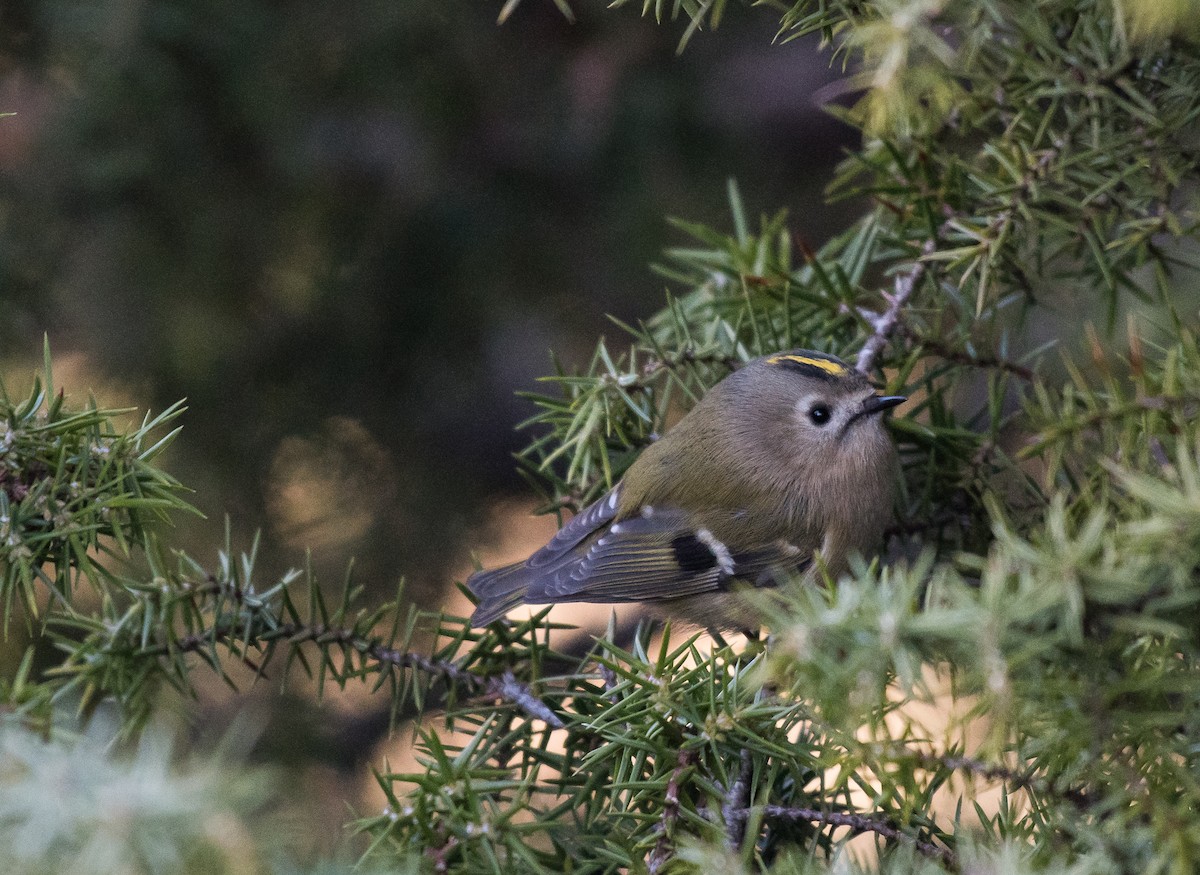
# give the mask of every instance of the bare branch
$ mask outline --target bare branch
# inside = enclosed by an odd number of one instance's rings
[[[752,767],[752,760],[748,750],[743,749],[741,753],[741,765],[738,777],[727,790],[722,808],[722,812],[726,826],[725,846],[730,853],[737,853],[745,838],[746,823],[749,815],[748,808]]]
[[[896,276],[893,293],[885,296],[887,303],[886,309],[873,320],[873,333],[860,351],[856,363],[856,370],[867,375],[874,367],[887,342],[899,324],[901,312],[925,274],[927,267],[925,262],[918,260],[909,270]],[[927,240],[922,249],[922,256],[931,254],[935,247],[935,240]]]
[[[1085,810],[1095,801],[1087,791],[1077,787],[1055,788],[1045,777],[1039,776],[1033,768],[1019,771],[1004,765],[985,762],[971,757],[946,755],[918,754],[917,760],[923,768],[931,770],[941,768],[957,771],[961,770],[988,780],[1001,781],[1008,785],[1009,791],[1025,790],[1058,796],[1070,803],[1080,810]]]
[[[766,819],[794,821],[806,821],[836,827],[847,827],[856,833],[873,833],[885,839],[910,843],[923,855],[940,861],[952,869],[958,865],[954,854],[947,848],[908,835],[878,816],[840,812],[827,812],[808,808],[767,805],[761,810]],[[749,814],[748,810],[743,813],[743,821]]]
[[[692,750],[680,750],[678,757],[677,764],[668,781],[665,792],[663,810],[658,828],[660,833],[648,862],[649,875],[656,875],[671,858],[673,847],[671,835],[679,815],[679,796],[680,786],[684,772],[693,766],[696,760],[696,752]]]
[[[922,337],[918,341],[923,348],[945,360],[970,367],[1003,371],[1011,374],[1027,382],[1034,382],[1036,375],[1032,369],[1012,361],[992,356],[974,356],[962,350],[956,350],[936,340]]]

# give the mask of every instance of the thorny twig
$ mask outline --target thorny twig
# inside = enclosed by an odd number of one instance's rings
[[[867,375],[874,367],[887,342],[899,323],[902,310],[924,276],[927,269],[926,263],[918,260],[907,272],[897,275],[894,282],[894,289],[891,295],[885,295],[888,305],[884,311],[872,320],[873,333],[861,349],[856,361],[856,370]],[[927,240],[922,249],[922,257],[931,254],[935,248],[935,239]]]
[[[1019,451],[1018,458],[1028,458],[1037,454],[1049,443],[1087,432],[1106,423],[1117,422],[1123,418],[1144,413],[1181,414],[1192,419],[1200,407],[1200,396],[1186,395],[1162,395],[1148,396],[1140,394],[1136,397],[1125,401],[1116,400],[1109,407],[1100,407],[1085,411],[1077,417],[1073,417],[1073,410],[1063,413],[1036,432],[1024,448]]]
[[[649,359],[641,368],[641,373],[644,378],[648,378],[663,370],[670,370],[678,367],[682,364],[719,364],[733,369],[738,367],[744,362],[735,355],[717,352],[697,353],[689,347],[674,355],[665,355]]]
[[[857,833],[873,833],[885,839],[911,843],[921,854],[940,861],[953,869],[957,864],[954,854],[948,849],[930,842],[908,835],[884,820],[869,815],[839,812],[828,812],[810,808],[767,805],[762,808],[762,815],[768,819],[795,821],[806,821],[836,827],[847,827]],[[748,809],[742,813],[743,822],[749,815]]]
[[[655,354],[646,359],[640,366],[631,358],[628,371],[618,372],[612,370],[596,375],[597,382],[606,386],[615,386],[626,392],[640,392],[648,390],[662,373],[675,371],[686,365],[703,364],[724,366],[732,370],[743,364],[741,359],[735,355],[715,351],[707,352],[697,352],[689,346],[675,354]]]
[[[515,705],[529,716],[543,721],[552,728],[562,729],[565,725],[561,718],[509,670],[492,677],[470,672],[450,661],[433,659],[422,654],[389,648],[377,639],[364,637],[351,628],[329,626],[324,624],[280,623],[260,632],[257,640],[269,646],[283,639],[294,646],[310,641],[353,649],[383,665],[412,669],[473,688],[486,696],[502,699]],[[247,629],[244,620],[234,623],[224,623],[183,636],[176,641],[144,649],[145,654],[164,655],[173,652],[197,652],[212,647],[219,641],[227,642]],[[192,596],[226,596],[244,609],[249,605],[247,594],[241,585],[221,583],[210,573],[201,583],[184,582],[181,589]],[[244,641],[241,658],[257,672],[263,670],[246,659]],[[250,609],[262,612],[261,604],[254,602]]]
[[[1005,765],[985,762],[971,757],[950,755],[941,756],[918,754],[918,761],[925,769],[942,767],[953,771],[961,770],[989,780],[1001,780],[1010,784],[1012,789],[1027,787],[1034,778],[1033,772],[1018,772]]]
[[[748,750],[743,749],[741,753],[741,763],[738,777],[728,788],[722,808],[722,813],[726,826],[725,846],[727,851],[733,854],[737,853],[745,838],[746,823],[749,815],[750,780],[752,775],[752,760]]]
[[[1036,378],[1035,372],[1030,368],[1012,361],[992,356],[974,356],[962,350],[956,350],[938,341],[922,337],[918,341],[923,348],[947,361],[970,367],[997,370],[1012,374],[1026,382],[1033,382]]]
[[[659,829],[660,834],[648,862],[649,875],[656,875],[662,867],[669,861],[672,848],[671,835],[679,815],[679,796],[680,786],[684,772],[696,763],[696,750],[681,750],[678,756],[677,764],[668,781],[665,792],[663,812],[660,818]]]
[[[1034,769],[1016,770],[1005,765],[985,762],[971,757],[946,755],[918,754],[917,760],[923,768],[934,770],[941,768],[957,771],[964,771],[985,779],[1004,782],[1009,791],[1027,790],[1058,795],[1081,810],[1086,809],[1092,800],[1087,791],[1074,787],[1055,789],[1046,778],[1038,775]]]
[[[509,670],[493,677],[472,673],[449,661],[436,660],[419,653],[402,651],[386,647],[381,642],[360,636],[350,629],[315,624],[309,625],[290,623],[279,625],[260,635],[259,640],[265,643],[286,639],[294,645],[309,641],[318,641],[352,648],[384,665],[412,669],[471,687],[488,697],[499,698],[517,706],[529,716],[543,721],[552,728],[559,729],[565,726],[561,718]],[[181,652],[196,652],[231,637],[244,627],[231,625],[216,627],[182,637],[172,645],[161,645],[149,651],[164,654],[171,650]]]

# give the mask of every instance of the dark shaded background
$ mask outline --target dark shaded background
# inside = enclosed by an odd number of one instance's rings
[[[682,23],[658,26],[628,10],[579,1],[574,25],[543,0],[527,0],[503,28],[492,0],[141,0],[9,0],[0,6],[0,109],[17,115],[0,121],[0,371],[13,390],[29,378],[48,332],[60,375],[79,402],[93,389],[102,403],[161,407],[186,396],[185,431],[166,461],[209,518],[180,521],[177,541],[203,558],[212,556],[228,512],[241,545],[261,526],[265,574],[298,563],[309,546],[323,578],[337,584],[348,557],[358,556],[357,581],[381,595],[407,574],[417,598],[435,604],[492,499],[524,491],[509,455],[523,443],[512,427],[530,411],[512,393],[550,370],[551,348],[567,362],[585,362],[597,335],[619,333],[603,315],[637,320],[662,305],[664,287],[647,268],[664,246],[684,241],[664,220],[670,214],[729,228],[725,184],[734,175],[753,213],[790,208],[794,230],[816,243],[846,220],[822,205],[821,189],[848,133],[818,110],[810,95],[831,75],[812,41],[772,45],[777,19],[769,12],[734,6],[716,34],[703,33],[677,58]]]

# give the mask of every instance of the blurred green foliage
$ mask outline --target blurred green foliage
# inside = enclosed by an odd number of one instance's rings
[[[65,872],[111,875],[142,873],[162,875],[348,875],[352,872],[379,872],[330,858],[316,862],[299,861],[294,852],[303,826],[287,816],[273,799],[278,781],[268,768],[247,768],[234,749],[179,752],[164,726],[156,726],[136,744],[114,753],[108,741],[112,727],[103,719],[82,735],[62,734],[48,741],[11,722],[0,723],[0,854],[0,864],[9,875],[58,875]],[[385,871],[401,875],[418,872],[415,860],[396,859]]]

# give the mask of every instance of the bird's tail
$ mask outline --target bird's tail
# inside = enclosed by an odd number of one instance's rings
[[[479,571],[472,574],[466,581],[467,587],[480,599],[471,618],[472,626],[477,627],[486,625],[500,618],[509,611],[523,603],[529,584],[529,569],[521,562],[488,571]]]

